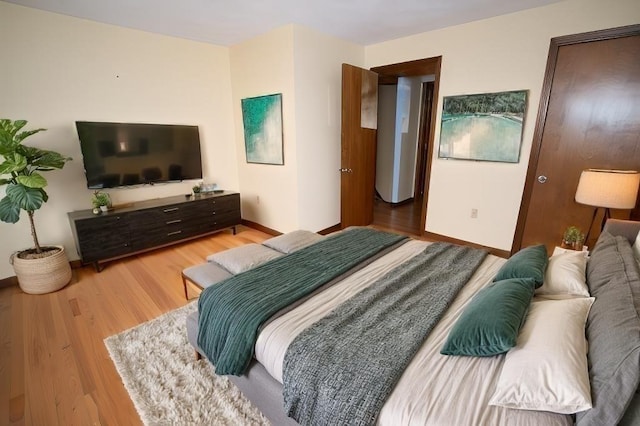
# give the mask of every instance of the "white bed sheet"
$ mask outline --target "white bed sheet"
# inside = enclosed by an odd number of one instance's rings
[[[464,288],[411,362],[382,409],[378,419],[379,425],[496,425],[549,426],[574,424],[570,416],[544,412],[518,410],[489,406],[488,402],[496,385],[504,360],[504,355],[485,358],[444,356],[439,353],[451,327],[470,299],[478,290],[489,283],[505,260],[495,256],[489,255]],[[267,325],[259,335],[255,349],[255,357],[275,379],[282,383],[282,366],[287,347],[299,333],[328,313],[343,301],[365,288],[378,278],[423,250],[430,243],[412,240],[379,259],[337,284],[310,299],[291,311]]]

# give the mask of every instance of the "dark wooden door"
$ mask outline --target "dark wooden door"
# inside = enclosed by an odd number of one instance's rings
[[[422,97],[421,102],[422,106],[420,120],[420,129],[416,159],[414,196],[417,200],[422,198],[426,189],[426,171],[429,153],[429,146],[434,87],[434,82],[424,82],[422,85]]]
[[[368,225],[373,222],[373,200],[375,184],[376,142],[378,91],[378,77],[377,73],[346,64],[342,65],[342,97],[341,172],[341,226]]]
[[[513,250],[533,244],[545,243],[549,251],[559,244],[565,228],[573,224],[587,232],[594,208],[575,203],[574,197],[581,171],[587,168],[622,169],[640,170],[640,25],[618,31],[610,30],[552,39],[545,83],[517,231]],[[599,233],[594,227],[591,240],[586,244],[592,246]],[[628,215],[628,212],[617,212],[617,216]]]

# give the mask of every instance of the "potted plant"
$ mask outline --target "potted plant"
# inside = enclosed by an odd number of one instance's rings
[[[562,247],[580,251],[583,248],[584,238],[585,237],[581,230],[575,226],[569,226],[565,231],[563,236]]]
[[[95,190],[92,196],[92,204],[94,209],[99,209],[102,211],[107,211],[111,206],[111,200],[109,194],[101,191],[102,190]]]
[[[49,198],[44,189],[47,185],[47,181],[41,173],[57,169],[62,169],[65,163],[72,159],[55,152],[24,145],[23,141],[28,137],[45,130],[41,128],[33,130],[21,131],[28,122],[24,120],[0,119],[0,156],[3,160],[0,164],[0,186],[6,186],[5,196],[0,200],[0,220],[7,223],[17,223],[22,210],[26,211],[30,224],[34,247],[12,254],[10,259],[22,290],[28,293],[39,294],[54,291],[66,285],[71,280],[71,269],[63,246],[41,246],[38,239],[34,222],[34,214]]]
[[[195,197],[199,197],[201,194],[201,189],[202,189],[200,185],[197,185],[192,187],[192,190],[195,196]]]

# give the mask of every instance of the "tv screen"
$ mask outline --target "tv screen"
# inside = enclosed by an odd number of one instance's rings
[[[76,126],[80,142],[88,188],[93,189],[194,179],[202,179],[202,171],[198,126],[96,122],[76,121]]]

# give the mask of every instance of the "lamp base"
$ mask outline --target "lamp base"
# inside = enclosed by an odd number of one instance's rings
[[[596,218],[598,211],[601,207],[596,207],[593,214],[588,231],[585,237],[585,242],[586,244],[589,239],[590,233]],[[605,210],[602,218],[600,230],[602,233],[602,229],[603,230],[607,220],[611,217],[610,210],[609,208],[605,208]]]

